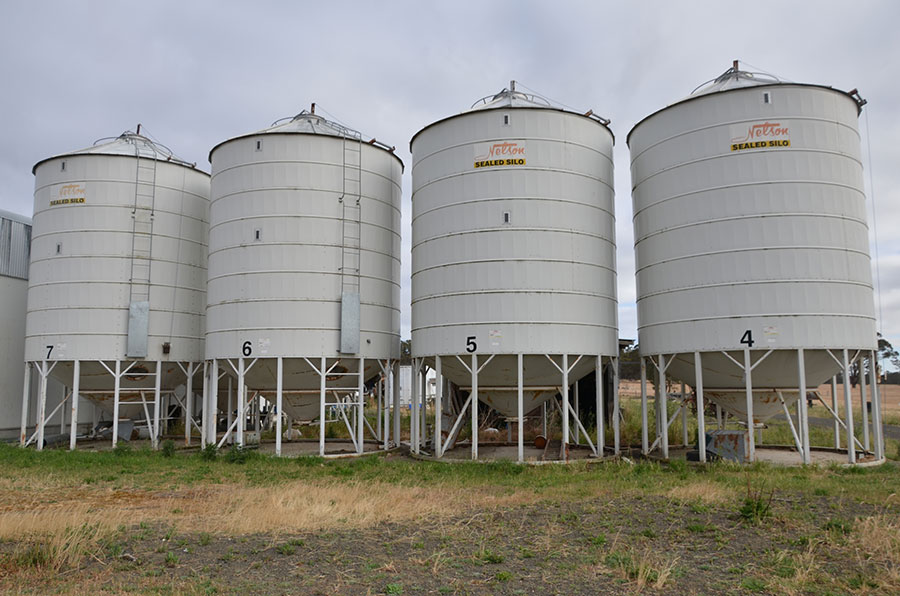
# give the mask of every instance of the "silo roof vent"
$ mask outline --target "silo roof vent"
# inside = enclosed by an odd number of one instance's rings
[[[739,61],[735,60],[730,68],[717,77],[700,85],[692,91],[691,96],[698,96],[732,89],[773,84],[786,83],[790,82],[767,73],[746,71],[740,69]]]

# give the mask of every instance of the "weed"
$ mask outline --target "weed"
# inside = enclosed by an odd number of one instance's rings
[[[605,534],[599,534],[588,539],[590,543],[595,546],[602,546],[606,544],[607,540]]]
[[[757,524],[768,518],[771,514],[771,504],[774,497],[774,487],[766,497],[765,493],[765,488],[760,488],[754,491],[751,487],[749,473],[747,476],[747,492],[744,500],[738,511],[741,519],[748,523]]]
[[[689,532],[698,533],[702,533],[707,531],[711,529],[710,527],[704,524],[689,524],[685,527]]]
[[[503,562],[505,558],[500,554],[494,552],[488,549],[483,549],[478,553],[477,558],[485,563],[494,564],[499,564]]]
[[[226,453],[225,458],[226,462],[234,464],[243,464],[250,458],[250,451],[236,444],[233,444]]]
[[[113,452],[116,456],[121,457],[128,456],[132,451],[131,445],[125,442],[118,442],[114,448],[113,447]]]
[[[742,588],[751,592],[762,592],[766,590],[766,583],[760,579],[751,577],[744,579],[741,583]]]
[[[206,461],[213,461],[216,459],[218,450],[216,444],[211,442],[209,443],[199,451],[200,458]]]
[[[496,581],[501,582],[507,582],[511,580],[513,576],[511,572],[505,571],[500,571],[495,576]]]
[[[529,559],[534,557],[535,553],[531,550],[527,548],[520,548],[518,555],[520,559]]]
[[[166,567],[170,567],[170,568],[174,567],[178,564],[179,560],[178,556],[172,551],[167,551],[164,562]]]
[[[385,586],[385,591],[384,589],[385,594],[390,595],[399,595],[403,593],[403,589],[401,584],[397,583],[390,583]]]
[[[657,536],[656,532],[651,528],[647,528],[639,533],[643,536],[649,538],[656,538]]]
[[[163,457],[170,458],[175,455],[175,443],[172,439],[168,439],[163,441],[161,448],[161,452]]]
[[[288,556],[295,554],[296,548],[294,545],[287,543],[279,545],[275,550],[280,554]]]
[[[824,530],[831,533],[845,535],[850,534],[852,530],[852,522],[838,519],[833,519],[826,522],[823,527]]]

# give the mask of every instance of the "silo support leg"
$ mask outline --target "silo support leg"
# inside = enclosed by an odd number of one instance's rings
[[[193,398],[193,378],[196,368],[194,363],[188,363],[186,377],[186,390],[184,410],[185,442],[185,446],[190,446],[193,420],[193,411],[194,407]]]
[[[847,436],[848,458],[848,462],[852,464],[856,463],[856,457],[855,432],[852,408],[852,401],[849,374],[850,370],[849,368],[848,351],[845,347],[842,352],[842,371],[844,394]]]
[[[688,448],[688,425],[686,401],[685,395],[686,389],[685,383],[682,380],[680,387],[682,404],[684,404],[681,410],[682,416],[681,415],[682,425],[682,445],[684,448]]]
[[[640,357],[640,375],[641,397],[642,441],[642,455],[647,456],[649,453],[649,430],[647,384],[647,378],[646,361],[644,357]]]
[[[233,443],[233,433],[232,429],[233,425],[235,404],[234,403],[234,385],[232,377],[228,376],[227,401],[227,405],[226,422],[228,430],[225,434],[227,443]]]
[[[576,381],[574,384],[574,401],[573,416],[577,419],[579,415],[580,411],[580,400],[579,383]],[[580,438],[581,430],[579,425],[576,425],[574,431],[574,441],[573,441],[575,445],[580,445]]]
[[[602,356],[598,355],[596,358],[595,373],[595,390],[596,402],[595,406],[596,420],[596,457],[603,457],[605,441],[605,430],[604,425],[605,421],[603,381],[603,369]]]
[[[73,364],[73,385],[72,392],[71,415],[71,422],[69,446],[70,450],[75,450],[77,438],[78,414],[80,383],[80,360],[75,360]]]
[[[864,371],[864,358],[858,354],[857,362],[858,380],[860,387],[861,413],[862,421],[863,441],[864,449],[868,452],[870,449],[870,437],[869,426],[868,399],[866,381]]]
[[[20,446],[25,448],[28,416],[28,408],[30,399],[31,379],[31,363],[27,362],[24,365],[23,389],[22,400],[20,434]]]
[[[112,446],[115,447],[118,441],[119,411],[120,390],[121,372],[121,361],[116,360],[115,364],[114,383],[113,427],[112,436]]]
[[[523,384],[523,354],[519,353],[517,356],[517,411],[518,415],[517,428],[517,461],[521,464],[524,460],[524,407]],[[438,366],[440,366],[440,362],[438,358]]]
[[[619,364],[618,357],[611,358],[613,377],[613,422],[614,444],[614,454],[618,456],[620,454],[621,424],[621,412],[619,396]]]
[[[356,431],[357,441],[357,453],[362,454],[364,450],[364,430],[365,420],[364,416],[365,400],[365,375],[364,371],[365,365],[365,359],[361,356],[358,361],[358,384],[357,388],[358,396],[357,425]]]
[[[885,451],[881,413],[881,398],[877,383],[876,360],[876,354],[873,350],[869,356],[869,365],[870,385],[872,393],[873,415],[873,426],[875,437],[875,453],[876,459],[880,460],[885,457]]]
[[[702,362],[701,357],[701,352],[694,352],[696,405],[697,411],[698,443],[699,459],[701,463],[705,463],[707,460],[705,431],[705,411]]]
[[[414,358],[412,362],[410,384],[411,395],[410,404],[410,450],[414,453],[419,453],[419,446],[418,441],[419,435],[418,431],[419,415],[419,396],[420,386],[419,377],[421,362],[419,358]]]
[[[209,401],[208,397],[209,391],[209,369],[208,362],[204,360],[203,367],[203,379],[202,400],[201,423],[201,448],[205,448],[210,442],[207,435],[209,408]]]
[[[658,360],[658,381],[656,391],[656,400],[659,428],[661,440],[661,448],[663,459],[669,459],[669,421],[667,405],[668,404],[667,381],[666,371],[667,369],[667,361],[664,355],[659,355]]]
[[[752,370],[750,349],[745,347],[744,352],[745,393],[746,397],[747,427],[748,433],[748,444],[749,448],[748,455],[748,461],[753,462],[756,460],[755,453],[754,419],[753,410]]]
[[[154,450],[158,448],[160,433],[160,413],[162,365],[161,361],[157,360],[155,370],[154,405],[154,414],[152,434],[152,439],[151,443]]]
[[[442,364],[441,356],[435,356],[435,404],[434,408],[435,412],[434,439],[433,443],[434,457],[441,458],[443,454],[442,449],[442,421],[443,399],[443,387]],[[520,380],[521,378],[521,370],[520,372]]]
[[[283,357],[277,357],[276,372],[276,441],[275,450],[276,456],[281,456],[282,452],[282,425],[283,385]]]
[[[399,361],[395,361],[393,365],[391,383],[393,403],[393,430],[394,434],[393,445],[399,447],[401,438],[401,434],[400,413],[401,409],[400,398],[400,383],[399,378],[400,370]]]
[[[806,396],[807,392],[805,372],[805,356],[804,351],[801,347],[798,351],[798,377],[799,393],[798,406],[800,414],[800,443],[802,451],[801,456],[802,462],[807,465],[811,463],[811,459],[809,439],[808,410],[808,406]]]
[[[471,443],[471,460],[478,460],[478,371],[477,354],[473,353],[471,360],[471,394],[472,398],[471,409],[472,438]]]
[[[837,416],[838,408],[837,387],[836,376],[833,376],[831,380],[831,393],[832,409],[835,414],[833,426],[834,444],[835,449],[840,449],[840,430],[839,419]],[[834,358],[833,354],[831,358]]]

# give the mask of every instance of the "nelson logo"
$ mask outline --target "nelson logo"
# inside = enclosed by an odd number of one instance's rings
[[[731,151],[738,151],[748,149],[765,148],[790,147],[789,135],[789,128],[778,122],[767,122],[750,125],[745,134],[731,139]]]
[[[81,204],[85,203],[85,189],[83,184],[68,184],[59,188],[58,195],[58,199],[49,201],[51,206],[73,204]]]
[[[475,147],[475,159],[474,168],[498,166],[508,166],[525,165],[526,146],[525,141],[505,141],[501,142],[480,144]]]

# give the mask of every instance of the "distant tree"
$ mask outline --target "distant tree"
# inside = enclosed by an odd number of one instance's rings
[[[401,340],[400,347],[400,363],[406,365],[411,363],[411,338],[406,340]]]
[[[625,346],[620,346],[619,353],[619,374],[621,379],[636,380],[640,378],[640,358],[639,347],[637,343]]]

